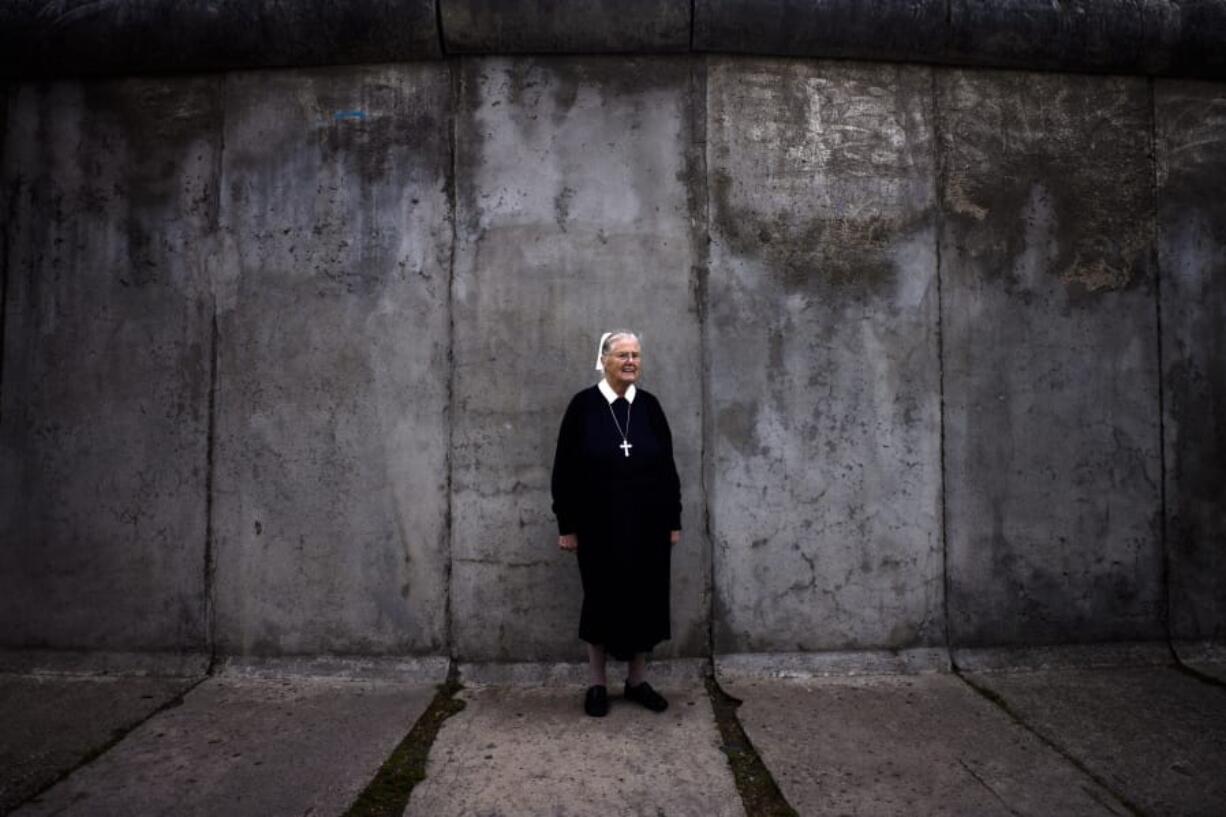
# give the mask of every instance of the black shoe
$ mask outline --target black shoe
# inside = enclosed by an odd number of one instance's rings
[[[603,717],[608,713],[609,709],[608,697],[606,687],[602,685],[595,685],[588,688],[585,695],[584,706],[584,710],[587,715],[594,717]]]
[[[642,682],[635,687],[626,682],[623,696],[626,700],[636,702],[654,712],[661,712],[668,708],[668,701],[653,689],[647,682]]]

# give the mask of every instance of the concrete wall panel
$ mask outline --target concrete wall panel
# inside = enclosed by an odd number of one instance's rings
[[[448,203],[450,82],[445,65],[421,64],[322,71],[249,73],[228,76],[222,220],[227,244],[217,293],[220,329],[216,497],[216,606],[218,647],[227,653],[396,653],[445,651],[446,502],[448,411],[448,286],[451,238]]]
[[[693,220],[701,220],[702,177],[692,104],[703,97],[690,61],[592,59],[464,60],[457,125],[457,256],[454,286],[455,342],[452,612],[455,653],[466,660],[579,658],[584,655],[577,634],[581,592],[574,558],[556,548],[557,528],[550,509],[549,480],[558,427],[570,395],[598,380],[593,368],[599,331],[624,326],[642,331],[645,360],[644,386],[659,396],[672,426],[683,489],[685,539],[673,555],[673,639],[658,650],[661,655],[696,655],[705,650],[709,571],[700,480],[701,382]]]
[[[923,67],[715,59],[709,77],[709,161],[712,189],[709,344],[711,432],[711,523],[715,540],[716,650],[723,653],[930,645],[942,640],[939,397],[937,344],[936,233],[930,70]]]
[[[1171,592],[1171,632],[1176,640],[1226,639],[1226,285],[1226,86],[1203,83],[1160,82],[1156,90],[1160,206],[1158,223],[1165,420],[1167,537]]]
[[[1151,261],[1154,219],[1150,160],[1151,121],[1146,83],[1140,80],[952,70],[938,75],[945,225],[941,243],[946,422],[947,508],[951,633],[957,645],[1161,639],[1163,614],[1155,281]]]
[[[201,649],[205,639],[203,591],[206,531],[207,431],[211,324],[206,269],[216,215],[215,167],[220,145],[220,84],[213,79],[141,80],[98,83],[23,84],[13,88],[3,164],[7,282],[0,440],[0,643],[11,646],[124,650]]]

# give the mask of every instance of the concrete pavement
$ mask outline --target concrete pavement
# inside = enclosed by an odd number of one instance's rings
[[[19,809],[17,815],[80,815],[84,817],[163,815],[223,815],[227,817],[343,814],[428,705],[435,689],[428,683],[397,684],[381,681],[287,678],[279,680],[220,677],[202,683],[185,696],[181,705],[161,712],[146,721],[108,751]],[[135,679],[120,679],[117,688],[135,683]]]
[[[724,690],[744,701],[736,715],[791,806],[801,815],[965,814],[984,815],[1212,815],[1226,812],[1226,686],[1169,666],[867,676],[728,672],[719,677]],[[344,815],[431,700],[433,681],[241,675],[232,670],[198,683],[189,679],[0,677],[0,813],[30,815]],[[511,682],[475,683],[473,677],[499,678],[499,672],[465,673],[464,710],[444,722],[430,750],[425,779],[413,791],[404,813],[409,817],[624,814],[737,816],[747,814],[724,753],[710,700],[700,681],[663,665],[655,673],[672,706],[660,716],[614,697],[612,711],[603,721],[584,717],[575,673],[549,668],[535,684],[522,666]],[[61,780],[31,800],[33,794],[61,775]]]
[[[700,681],[659,687],[671,704],[665,713],[655,714],[620,698],[620,688],[610,688],[611,710],[604,719],[587,718],[582,712],[581,687],[474,687],[461,693],[468,706],[442,727],[431,753],[426,780],[414,790],[405,817],[460,817],[464,815],[583,817],[618,814],[648,817],[743,817],[745,813],[723,754],[707,694]]]
[[[725,691],[745,701],[737,715],[789,802],[800,814],[880,816],[933,814],[998,815],[1107,815],[1128,813],[1123,804],[953,674],[930,675],[743,680],[725,683]]]
[[[92,755],[99,752],[195,684],[192,679],[97,676],[0,675],[0,813],[7,813]]]
[[[1219,817],[1226,812],[1226,687],[1214,685],[1172,668],[1144,667],[1109,671],[1066,670],[971,675],[968,679],[996,694],[1013,714],[1127,800],[1142,814],[1187,817]]]

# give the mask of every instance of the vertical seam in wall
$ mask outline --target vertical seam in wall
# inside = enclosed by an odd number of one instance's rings
[[[446,433],[446,454],[445,471],[446,475],[445,530],[446,554],[444,569],[444,645],[451,660],[455,662],[456,652],[453,636],[453,603],[452,580],[454,545],[454,517],[453,494],[455,400],[455,277],[458,228],[457,122],[459,105],[463,104],[461,58],[448,58],[446,62],[448,72],[450,101],[448,139],[449,154],[447,186],[451,242],[448,265],[447,298],[448,334],[447,338]]]
[[[694,41],[696,14],[696,4],[697,0],[690,0],[689,39],[689,51],[694,52]]]
[[[699,285],[696,292],[699,336],[701,422],[700,427],[700,489],[703,501],[703,534],[707,548],[707,572],[706,647],[713,675],[715,651],[714,628],[716,572],[715,567],[715,542],[711,521],[711,469],[710,465],[711,439],[711,412],[708,309],[710,264],[710,209],[708,113],[708,59],[702,57],[697,59],[691,58],[690,112],[692,129],[701,128],[702,137],[701,150],[691,150],[700,169],[693,180],[702,183],[702,210],[697,228],[697,261],[699,265]]]
[[[14,207],[8,206],[8,216],[0,230],[0,427],[3,423],[3,409],[5,344],[8,288],[9,229],[14,220],[13,215]]]
[[[0,425],[3,421],[3,396],[5,360],[5,341],[7,330],[7,311],[9,256],[10,252],[10,231],[15,223],[19,185],[13,185],[13,190],[8,190],[5,185],[0,184],[0,194],[4,194],[5,200],[6,216],[0,228]],[[4,152],[8,129],[8,110],[10,106],[10,85],[4,82],[0,87],[0,182],[3,182]]]
[[[216,432],[216,397],[218,385],[218,326],[216,293],[211,296],[210,348],[205,490],[206,494],[206,518],[204,568],[204,613],[205,637],[208,660],[207,674],[213,674],[217,659],[216,633],[215,586],[216,559],[214,543],[215,537],[215,508],[214,504]]]
[[[216,565],[215,536],[215,481],[217,426],[217,395],[219,388],[219,331],[217,293],[215,276],[216,266],[209,268],[210,331],[206,436],[205,505],[206,518],[203,580],[205,643],[208,657],[207,674],[211,675],[215,671],[217,659],[215,583]],[[216,183],[214,187],[214,202],[211,228],[216,241],[221,239],[221,206],[223,185],[228,74],[223,72],[218,81],[219,109],[219,130],[214,172]]]
[[[1156,328],[1158,445],[1159,455],[1159,507],[1160,517],[1158,529],[1159,544],[1162,557],[1162,619],[1168,647],[1174,660],[1178,662],[1173,626],[1171,580],[1167,525],[1165,416],[1163,327],[1162,312],[1162,277],[1158,250],[1160,229],[1159,206],[1158,148],[1155,80],[1152,76],[1147,78],[1148,98],[1148,112],[1150,116],[1150,134],[1149,155],[1151,174],[1151,216],[1153,220],[1153,229],[1149,252],[1154,281],[1154,300]]]
[[[441,57],[445,59],[448,57],[444,32],[442,6],[443,0],[435,0],[434,4],[435,12],[437,33]]]
[[[938,74],[939,68],[930,67],[933,132],[932,133],[933,151],[935,239],[934,246],[937,301],[936,335],[938,372],[938,427],[940,462],[940,538],[942,557],[942,610],[944,643],[951,667],[956,667],[951,640],[949,551],[948,538],[947,491],[945,369],[942,243],[943,239],[945,178],[943,158],[944,154],[942,140],[944,133],[942,127]]]

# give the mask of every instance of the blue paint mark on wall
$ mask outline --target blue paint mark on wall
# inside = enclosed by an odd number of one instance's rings
[[[367,117],[364,111],[353,110],[355,111],[339,111],[334,114],[334,119],[338,121],[347,120],[363,120]]]

